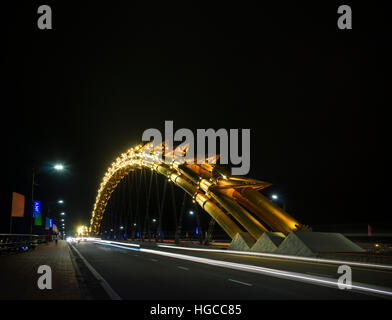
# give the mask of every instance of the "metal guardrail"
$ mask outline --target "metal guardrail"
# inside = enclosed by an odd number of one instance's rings
[[[45,236],[34,235],[28,234],[0,234],[0,254],[5,253],[14,253],[23,252],[27,251],[31,249],[35,249],[40,243],[46,242]]]

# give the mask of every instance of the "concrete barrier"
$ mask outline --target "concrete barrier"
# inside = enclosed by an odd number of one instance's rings
[[[286,236],[282,233],[278,232],[265,232],[256,242],[253,246],[252,246],[250,251],[255,252],[274,253],[278,248],[280,244],[284,241],[285,237]]]
[[[339,233],[309,232],[292,231],[280,245],[274,253],[287,255],[304,256],[315,257],[319,253],[345,253],[364,252],[366,251]]]
[[[229,250],[244,251],[250,251],[250,250],[255,243],[256,242],[252,236],[245,232],[241,232],[236,235],[227,249]]]

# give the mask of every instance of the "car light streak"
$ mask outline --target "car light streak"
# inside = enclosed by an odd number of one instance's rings
[[[158,245],[158,247],[175,249],[184,250],[194,251],[211,252],[246,255],[255,256],[275,258],[281,258],[291,260],[305,261],[329,264],[336,264],[340,265],[344,264],[352,266],[371,267],[369,268],[387,269],[392,270],[392,265],[388,265],[365,263],[352,261],[338,260],[317,258],[296,256],[284,255],[276,254],[242,251],[238,251],[222,249],[207,249],[197,248],[181,247],[170,245]]]
[[[238,270],[247,272],[251,272],[285,279],[304,282],[317,285],[323,285],[338,289],[338,283],[336,279],[329,278],[325,277],[311,276],[304,274],[293,272],[250,265],[236,263],[219,260],[210,259],[163,251],[142,248],[136,249],[130,248],[121,243],[121,245],[114,244],[114,242],[108,241],[110,243],[104,243],[96,241],[95,243],[131,250],[136,250],[147,253],[195,262]],[[388,296],[392,296],[392,291],[388,290],[388,288],[384,288],[357,283],[353,283],[351,291],[357,291],[363,293],[379,294]]]
[[[136,251],[140,251],[140,249],[138,248],[134,248],[123,246],[117,245],[112,243],[108,243],[96,242],[95,240],[94,244],[95,243],[106,246],[110,246],[119,248],[129,250]]]
[[[119,242],[106,240],[92,240],[93,242],[98,243],[114,244],[123,245],[121,246],[138,247],[139,249],[140,245],[139,244],[135,244]]]

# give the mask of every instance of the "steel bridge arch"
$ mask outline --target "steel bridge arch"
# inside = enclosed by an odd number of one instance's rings
[[[107,170],[99,187],[94,205],[90,222],[90,232],[93,236],[98,234],[105,209],[111,195],[121,180],[132,171],[136,169],[148,168],[157,172],[182,189],[205,211],[209,214],[232,239],[244,229],[250,236],[256,240],[265,232],[270,231],[281,232],[285,234],[297,230],[308,230],[308,227],[301,224],[286,212],[257,191],[272,185],[270,183],[239,176],[231,176],[219,165],[206,163],[200,164],[181,163],[182,158],[186,151],[181,149],[166,150],[164,143],[158,147],[154,147],[153,142],[149,142],[130,149],[117,158]]]

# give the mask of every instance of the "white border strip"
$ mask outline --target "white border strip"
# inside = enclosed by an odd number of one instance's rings
[[[374,268],[392,270],[392,265],[388,265],[365,263],[352,261],[338,260],[327,259],[306,257],[285,255],[265,253],[254,252],[242,251],[238,251],[223,249],[207,249],[197,248],[181,247],[170,245],[158,245],[158,247],[168,248],[182,250],[198,251],[209,252],[214,252],[230,254],[235,254],[257,256],[264,257],[279,258],[291,260],[314,262],[329,264],[339,264],[339,265],[343,264],[353,266],[357,266]]]

